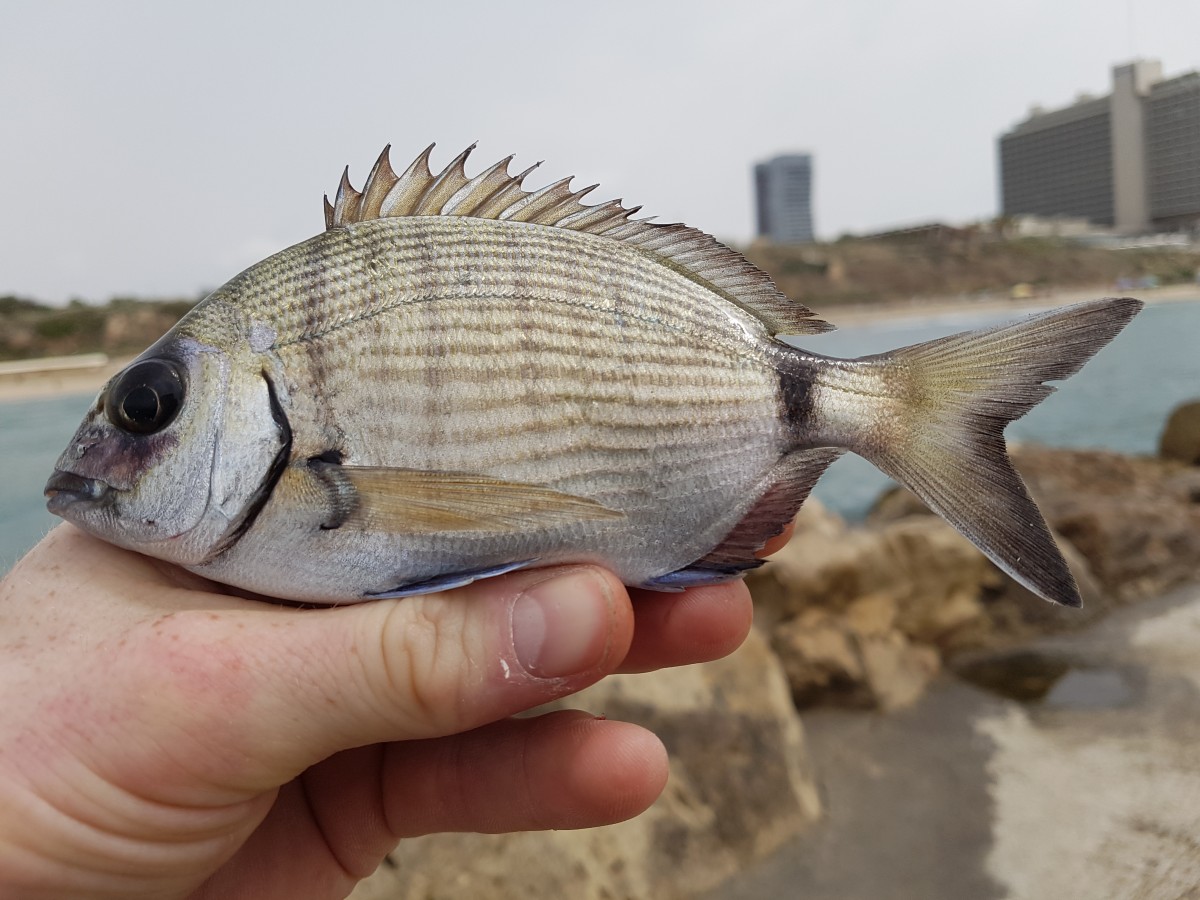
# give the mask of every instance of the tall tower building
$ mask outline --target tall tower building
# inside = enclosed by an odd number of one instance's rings
[[[787,154],[756,164],[754,170],[757,228],[757,234],[777,243],[805,243],[814,241],[812,206],[812,158],[810,154]]]
[[[1072,106],[1047,112],[1036,108],[1027,119],[999,138],[1001,205],[1004,215],[1075,216],[1131,233],[1156,228],[1200,227],[1200,71],[1164,80],[1159,61],[1141,60],[1113,68],[1113,92],[1100,98],[1082,97]]]

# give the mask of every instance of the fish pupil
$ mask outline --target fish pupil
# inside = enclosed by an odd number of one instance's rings
[[[122,401],[122,411],[127,419],[138,424],[152,423],[158,416],[161,409],[160,399],[153,389],[145,386],[134,388]]]
[[[105,405],[106,414],[111,422],[126,432],[137,434],[148,434],[163,430],[175,417],[184,397],[183,380],[174,365],[164,360],[148,360],[137,364],[122,374],[109,392]]]

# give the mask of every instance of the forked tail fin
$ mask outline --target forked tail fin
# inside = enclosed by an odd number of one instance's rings
[[[983,331],[959,334],[860,360],[879,373],[892,406],[887,427],[869,426],[850,447],[913,492],[981,549],[996,565],[1039,596],[1070,607],[1082,605],[1077,586],[1040,513],[1006,453],[1003,429],[1053,392],[1044,382],[1063,379],[1075,373],[1100,349],[1117,335],[1143,306],[1132,297],[1092,301],[1036,315],[1022,321]]]

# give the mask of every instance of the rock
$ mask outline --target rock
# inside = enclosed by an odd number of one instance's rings
[[[894,709],[913,701],[938,668],[941,655],[1010,645],[1042,634],[1080,628],[1128,600],[1151,596],[1200,574],[1200,471],[1179,464],[1090,451],[1056,451],[1024,446],[1013,455],[1047,518],[1084,598],[1084,610],[1065,609],[1045,602],[999,571],[976,548],[906,491],[895,491],[881,499],[865,528],[849,528],[817,511],[809,528],[799,528],[792,543],[749,578],[761,621],[770,625],[773,645],[780,656],[799,707],[824,703]]]
[[[801,708],[824,703],[892,710],[911,704],[940,669],[939,647],[952,646],[961,634],[987,633],[983,594],[1003,583],[989,562],[948,524],[933,516],[914,516],[893,521],[879,528],[831,527],[817,515],[821,527],[799,528],[791,543],[748,579],[756,604],[756,621],[770,625],[773,646],[783,663],[795,701]]]
[[[900,631],[914,640],[932,644],[943,644],[952,640],[955,633],[985,615],[980,600],[984,588],[993,588],[1001,583],[997,570],[969,541],[941,519],[929,517],[917,517],[894,522],[879,531],[888,549],[887,558],[895,563],[892,576],[894,584],[901,590],[897,624]]]
[[[797,554],[820,555],[845,540],[848,528],[843,519],[814,498],[808,498],[795,518],[793,536],[785,548],[774,556],[765,568],[752,571],[748,579],[755,597],[755,623],[767,633],[778,622],[793,615],[797,607],[793,601],[791,586],[784,579],[773,577],[773,568],[779,566],[781,557],[787,561]],[[808,567],[804,559],[794,563],[794,568],[802,571]]]
[[[1200,576],[1200,504],[1196,500],[1199,483],[1191,480],[1192,471],[1182,463],[1096,451],[1051,450],[1025,446],[1016,457],[1017,464],[1052,528],[1073,544],[1088,563],[1102,592],[1124,601],[1146,599]]]
[[[1164,482],[1164,487],[1169,495],[1192,504],[1200,504],[1200,467],[1189,467],[1168,476]]]
[[[940,669],[940,656],[933,648],[913,643],[894,627],[896,607],[892,599],[878,596],[857,601],[842,617],[813,608],[776,627],[771,641],[785,668],[797,706],[803,707],[826,703],[890,711],[913,704]]]
[[[866,675],[866,683],[870,690],[875,706],[884,711],[892,711],[910,706],[923,694],[929,683],[942,668],[939,652],[930,647],[911,643],[902,633],[892,632],[886,635],[862,640],[861,649]]]
[[[1200,464],[1200,400],[1179,405],[1170,415],[1160,439],[1159,454],[1162,458],[1179,461],[1191,465]]]
[[[759,608],[760,621],[774,623],[794,619],[803,609],[818,608],[843,613],[867,596],[890,598],[895,603],[897,628],[917,641],[937,644],[984,612],[978,601],[984,587],[999,584],[993,568],[969,542],[943,521],[930,515],[899,520],[878,528],[849,529],[830,534],[799,529],[795,538],[767,564],[747,579]]]
[[[1070,542],[1056,535],[1056,541],[1079,588],[1083,604],[1082,609],[1074,609],[1047,602],[996,569],[997,586],[985,592],[982,599],[984,616],[959,632],[941,646],[944,653],[954,655],[961,651],[1012,646],[1048,633],[1057,633],[1078,629],[1102,617],[1120,603],[1101,589],[1086,560]]]
[[[1013,459],[1061,546],[1071,543],[1085,565],[1094,587],[1092,604],[1145,599],[1200,576],[1200,473],[1176,461],[1127,456],[1107,451],[1050,449],[1026,444],[1012,452]],[[882,497],[867,518],[870,524],[882,527],[927,511],[921,501],[907,491],[897,489]],[[1079,625],[1091,617],[1074,617]]]
[[[781,660],[796,706],[803,708],[826,702],[858,706],[872,706],[870,693],[866,685],[866,671],[854,634],[839,617],[823,610],[809,609],[790,620],[776,626],[772,633],[772,645]]]
[[[895,630],[899,611],[896,597],[886,594],[872,594],[857,599],[848,606],[844,615],[845,622],[851,632],[865,638],[885,635]]]
[[[893,485],[882,492],[868,511],[865,521],[866,525],[878,527],[914,515],[933,515],[932,511],[918,498],[908,490],[897,485]]]
[[[847,524],[838,514],[828,509],[825,505],[815,498],[809,497],[800,509],[794,520],[794,533],[811,536],[818,535],[835,538],[847,532]]]
[[[678,898],[696,896],[776,849],[819,816],[820,804],[814,778],[808,767],[801,729],[781,668],[761,635],[755,631],[738,652],[719,662],[635,676],[613,676],[571,699],[569,704],[645,725],[661,736],[671,755],[671,780],[662,798],[644,815],[615,826],[587,830],[498,835],[446,834],[405,841],[392,855],[396,868],[382,867],[350,896],[355,900],[439,900],[464,897],[603,900],[631,897]]]

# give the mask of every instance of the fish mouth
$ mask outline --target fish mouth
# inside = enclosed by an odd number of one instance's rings
[[[48,480],[44,489],[44,494],[47,498],[47,507],[50,512],[59,515],[70,506],[81,503],[96,503],[105,499],[113,489],[104,482],[57,469]]]

